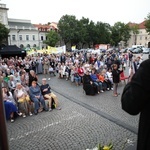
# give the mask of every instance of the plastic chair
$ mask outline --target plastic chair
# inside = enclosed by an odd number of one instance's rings
[[[126,83],[126,79],[130,78],[128,77],[130,76],[125,76],[124,72],[123,71],[120,75],[120,81],[124,81],[125,85]]]

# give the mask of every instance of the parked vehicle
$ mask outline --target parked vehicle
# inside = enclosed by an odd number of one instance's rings
[[[141,48],[137,48],[132,51],[132,52],[136,54],[144,52],[143,51]]]
[[[143,48],[143,54],[149,54],[150,50],[150,48]]]
[[[121,49],[120,52],[123,53],[127,53],[128,49],[129,48],[124,48],[126,49]]]
[[[132,48],[141,48],[141,49],[145,47],[142,45],[132,45]]]
[[[131,52],[132,52],[136,49],[134,48],[129,48],[128,50]]]

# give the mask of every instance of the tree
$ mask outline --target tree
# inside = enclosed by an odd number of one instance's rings
[[[79,34],[78,29],[79,29],[78,25],[78,21],[75,16],[69,15],[65,15],[61,17],[58,23],[59,33],[62,38],[63,39],[65,44],[70,43],[71,43],[72,46],[74,44],[77,43],[78,39],[77,41],[79,35],[78,32]]]
[[[130,30],[129,26],[123,23],[119,22],[118,22],[113,25],[115,26],[112,26],[111,31],[111,44],[115,46],[119,46],[117,45],[122,41],[124,41],[126,45],[127,43],[127,42],[131,35],[130,34]]]
[[[5,27],[6,26],[0,23],[0,45],[2,45],[3,41],[7,41],[9,32],[9,29]]]
[[[133,31],[134,39],[134,43],[136,46],[137,40],[137,34],[139,34],[139,28],[137,24],[135,24],[135,25],[131,27],[132,33]]]
[[[59,40],[60,39],[58,33],[56,31],[52,30],[50,31],[49,32],[46,36],[48,38],[43,42],[46,44],[53,47],[57,45],[56,44]]]
[[[88,43],[89,34],[88,31],[89,22],[89,18],[85,18],[83,17],[78,21],[79,33],[79,43],[81,44],[81,48],[83,48],[84,45]]]
[[[145,18],[145,24],[146,30],[150,35],[150,12],[147,16],[146,20]]]
[[[110,25],[106,23],[101,22],[97,22],[96,27],[96,33],[95,38],[96,36],[96,42],[95,40],[96,44],[108,44],[110,41]]]

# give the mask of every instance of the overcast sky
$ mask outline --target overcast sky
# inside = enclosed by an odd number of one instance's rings
[[[32,23],[42,23],[44,24],[48,22],[58,22],[61,17],[66,14],[71,15],[75,15],[77,19],[81,19],[82,17],[89,18],[89,19],[94,21],[95,22],[100,21],[111,24],[112,25],[116,22],[120,21],[125,23],[132,22],[141,23],[139,22],[145,21],[144,20],[150,12],[150,0],[1,0],[0,3],[5,3],[9,9],[8,13],[8,17],[10,18],[23,19],[27,19],[31,20]]]

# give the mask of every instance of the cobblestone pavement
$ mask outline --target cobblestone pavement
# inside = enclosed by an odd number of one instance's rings
[[[83,92],[82,86],[76,87],[75,84],[68,81],[51,76],[51,80],[48,81],[53,91],[57,96],[59,100],[62,110],[54,110],[51,112],[42,112],[35,116],[35,115],[25,118],[18,117],[14,123],[7,122],[8,138],[9,142],[10,150],[83,150],[95,147],[97,143],[108,144],[110,141],[114,144],[115,150],[121,150],[121,146],[125,143],[126,139],[133,142],[126,144],[126,149],[135,150],[135,146],[130,145],[132,144],[135,145],[137,138],[137,132],[138,120],[139,116],[131,116],[126,113],[121,109],[121,105],[120,100],[121,96],[115,97],[112,96],[112,91],[108,91],[95,96],[86,96]],[[119,83],[119,91],[121,95],[125,83]],[[39,82],[45,76],[39,75]]]

